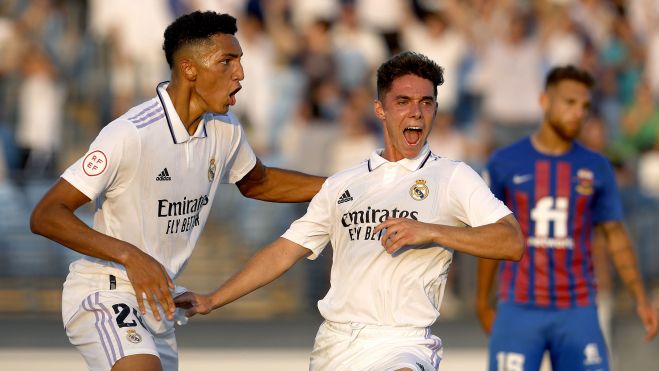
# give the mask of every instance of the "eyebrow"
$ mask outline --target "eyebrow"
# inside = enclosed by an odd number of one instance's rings
[[[401,99],[403,99],[412,100],[413,98],[407,95],[397,95],[395,98],[396,100]],[[419,99],[421,100],[430,100],[434,101],[436,99],[432,96],[424,96]]]

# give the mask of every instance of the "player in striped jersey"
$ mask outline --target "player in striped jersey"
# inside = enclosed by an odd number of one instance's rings
[[[606,237],[608,248],[617,269],[636,302],[638,314],[646,330],[646,340],[652,339],[657,333],[657,313],[648,302],[637,266],[633,249],[622,222],[622,209],[613,172],[607,159],[585,148],[575,140],[589,111],[594,80],[587,72],[571,66],[553,68],[547,76],[545,90],[540,99],[545,118],[535,134],[493,154],[487,166],[485,177],[495,195],[504,201],[517,217],[526,239],[527,250],[521,262],[498,262],[480,258],[478,269],[477,313],[486,332],[491,333],[489,367],[493,371],[538,371],[545,350],[549,351],[553,369],[558,371],[591,370],[609,370],[607,350],[597,319],[596,289],[591,256],[591,237],[594,228],[600,229]],[[495,313],[488,301],[497,267],[499,271],[498,305]]]

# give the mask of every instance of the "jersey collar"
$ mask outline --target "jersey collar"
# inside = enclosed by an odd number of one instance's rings
[[[156,90],[159,99],[164,109],[169,129],[175,144],[183,143],[188,141],[193,137],[204,138],[207,136],[206,127],[206,123],[209,115],[205,114],[202,116],[201,121],[195,132],[192,136],[188,133],[178,114],[175,109],[170,97],[166,90],[169,83],[168,81],[159,83]]]
[[[415,171],[423,167],[431,155],[428,143],[427,142],[422,148],[418,155],[414,158],[410,159],[404,158],[394,163],[402,166],[410,171]],[[385,150],[381,148],[372,152],[370,157],[368,161],[368,167],[369,171],[373,171],[378,167],[386,163],[392,163],[381,156]]]

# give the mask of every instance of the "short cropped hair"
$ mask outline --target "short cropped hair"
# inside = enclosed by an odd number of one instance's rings
[[[568,65],[564,66],[558,66],[551,69],[546,78],[545,85],[545,89],[549,88],[556,85],[563,80],[571,80],[582,83],[590,89],[595,85],[595,81],[592,75],[586,70],[576,67],[573,65]]]
[[[196,11],[191,13],[181,16],[168,26],[164,33],[164,38],[163,49],[168,63],[171,69],[174,63],[173,62],[174,54],[184,46],[206,41],[212,36],[220,33],[234,35],[237,31],[236,18],[228,14],[222,14],[211,11]]]
[[[444,82],[443,72],[443,68],[427,57],[418,53],[407,51],[396,55],[381,65],[377,71],[377,92],[378,100],[383,99],[384,95],[389,91],[394,80],[399,77],[410,74],[412,74],[428,80],[432,82],[434,87],[434,97],[437,98],[437,87]]]

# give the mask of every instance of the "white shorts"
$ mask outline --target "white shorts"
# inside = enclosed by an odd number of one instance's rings
[[[310,371],[386,371],[395,370],[406,367],[416,371],[426,371],[437,370],[442,354],[442,340],[431,334],[429,328],[391,327],[359,324],[347,324],[325,321],[320,327],[316,336],[314,347],[311,355],[310,366]]]
[[[117,276],[104,273],[91,273],[71,272],[68,276],[63,288],[62,305],[64,324],[69,341],[80,351],[90,370],[110,370],[117,361],[125,356],[141,354],[151,354],[159,357],[164,371],[176,371],[178,367],[178,357],[174,326],[174,322],[167,320],[161,312],[162,321],[156,321],[147,304],[147,315],[142,316],[139,311],[134,291],[130,282]]]

